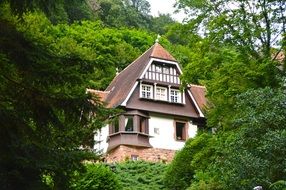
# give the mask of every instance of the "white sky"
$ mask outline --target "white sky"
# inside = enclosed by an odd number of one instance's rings
[[[175,4],[176,0],[148,0],[151,6],[151,14],[154,16],[158,16],[158,13],[170,13],[174,19],[180,22],[184,19],[185,15],[183,12],[178,13],[176,14],[174,13],[175,9],[173,6]]]

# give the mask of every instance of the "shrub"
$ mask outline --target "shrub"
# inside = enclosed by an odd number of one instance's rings
[[[187,189],[190,185],[196,170],[204,168],[208,165],[211,159],[214,150],[215,138],[213,135],[207,133],[203,133],[194,138],[187,141],[183,149],[176,153],[175,157],[171,163],[167,168],[164,178],[164,182],[166,187],[173,190],[180,190]]]
[[[117,177],[107,166],[100,164],[87,164],[86,167],[86,172],[82,173],[83,174],[77,173],[75,178],[72,187],[73,190],[119,190],[123,189]]]
[[[126,162],[115,165],[115,173],[117,173],[119,179],[122,185],[124,190],[144,190],[148,189],[157,190],[162,190],[166,189],[163,182],[163,179],[167,165],[163,163],[155,163],[143,161],[126,161]]]

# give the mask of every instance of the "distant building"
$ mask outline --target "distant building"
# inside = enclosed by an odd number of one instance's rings
[[[107,162],[120,161],[127,159],[140,159],[152,161],[171,161],[174,155],[175,151],[181,149],[184,145],[186,140],[196,135],[198,128],[202,127],[205,123],[205,118],[202,109],[206,102],[205,97],[205,89],[203,86],[191,85],[186,89],[180,89],[181,84],[179,77],[182,73],[180,66],[173,56],[162,47],[159,43],[155,44],[121,72],[117,74],[105,91],[100,91],[90,90],[98,95],[109,107],[123,109],[124,113],[112,119],[112,123],[102,128],[95,137],[97,143],[94,148],[98,150],[102,150],[106,155]]]

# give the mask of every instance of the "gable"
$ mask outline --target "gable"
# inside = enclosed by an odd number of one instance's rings
[[[183,109],[185,111],[190,111],[189,115],[182,113],[182,114],[189,117],[204,117],[196,101],[191,92],[187,89],[182,97],[179,90],[180,84],[180,79],[179,77],[182,73],[181,69],[179,65],[171,54],[164,49],[160,44],[156,43],[132,63],[128,66],[116,76],[110,84],[105,91],[109,92],[106,97],[105,101],[109,107],[115,107],[122,106],[137,109],[134,103],[130,104],[131,103],[130,98],[134,98],[134,94],[138,93],[137,99],[139,99],[141,94],[140,86],[142,82],[148,84],[153,84],[158,84],[158,88],[161,85],[160,89],[163,95],[168,89],[168,98],[162,96],[161,99],[166,100],[165,104],[172,103],[172,101],[177,101],[178,98],[181,104],[189,104],[186,106],[191,106],[191,110]],[[172,109],[172,105],[167,106],[162,104],[161,106],[166,107],[165,109]],[[179,109],[175,109],[177,113],[181,113]],[[148,104],[150,109],[152,109],[150,106],[150,102],[146,103]],[[170,93],[173,93],[172,98]],[[180,100],[179,94],[182,98]],[[175,107],[179,108],[177,104]],[[153,110],[156,112],[159,110]],[[176,115],[173,111],[172,113]]]
[[[166,63],[165,62],[153,61],[149,66],[147,70],[143,74],[143,80],[150,80],[155,82],[161,82],[173,84],[180,84],[180,80],[179,75],[180,77],[181,72],[178,66],[179,65],[174,64]]]
[[[176,61],[174,57],[162,47],[159,43],[156,43],[144,53],[132,63],[128,66],[116,76],[110,84],[105,91],[109,91],[109,93],[105,100],[108,104],[108,107],[116,107],[122,104],[130,95],[133,90],[138,79],[142,77],[142,73],[145,73],[147,68],[153,60],[164,60],[165,62]]]

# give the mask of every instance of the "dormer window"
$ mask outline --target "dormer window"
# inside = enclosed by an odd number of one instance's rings
[[[141,87],[141,97],[143,98],[152,99],[153,97],[153,86],[151,85],[142,84]]]
[[[180,91],[175,89],[171,89],[170,92],[170,101],[174,103],[181,103],[182,102],[181,99],[181,92]]]
[[[162,87],[158,87],[157,85],[156,90],[156,95],[155,93],[156,100],[168,101],[166,100],[168,100],[167,95],[167,88]]]
[[[140,83],[140,98],[149,99],[156,101],[165,101],[170,103],[185,104],[185,102],[184,93],[183,93],[178,89],[173,88],[170,86],[168,87],[160,86],[156,83],[152,84],[154,85]]]

